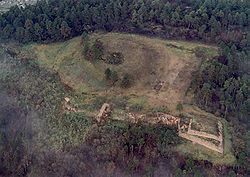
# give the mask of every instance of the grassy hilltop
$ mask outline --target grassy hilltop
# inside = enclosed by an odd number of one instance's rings
[[[113,94],[114,92],[124,94],[134,94],[149,97],[153,105],[157,105],[161,106],[162,102],[171,106],[183,101],[186,92],[192,79],[194,73],[203,60],[195,56],[195,48],[200,47],[206,50],[208,55],[217,55],[217,48],[202,44],[178,41],[168,41],[155,38],[150,38],[142,36],[129,34],[111,33],[104,34],[100,33],[95,33],[90,36],[90,41],[93,42],[98,38],[104,43],[105,54],[109,52],[120,52],[124,57],[124,62],[119,65],[111,65],[101,61],[96,61],[90,62],[84,59],[82,52],[82,47],[80,44],[80,37],[74,38],[68,41],[50,44],[33,44],[26,46],[27,51],[32,51],[37,58],[37,62],[42,66],[52,69],[58,72],[64,82],[75,89],[80,92],[94,91],[101,93],[105,90]],[[118,82],[115,87],[110,88],[105,81],[104,71],[108,68],[117,71],[120,78],[128,72],[132,77],[134,82],[130,89],[121,89]],[[158,95],[152,88],[158,81],[164,81],[166,86]]]
[[[68,41],[49,44],[30,44],[25,46],[24,54],[30,56],[35,57],[40,66],[58,73],[63,82],[76,91],[79,95],[90,94],[82,100],[82,96],[75,97],[73,101],[77,107],[82,108],[87,112],[89,116],[94,116],[103,102],[106,101],[113,103],[115,108],[113,115],[113,119],[127,119],[123,112],[126,106],[140,113],[148,113],[154,110],[164,110],[178,116],[180,111],[175,110],[178,103],[190,103],[191,95],[187,94],[190,83],[195,72],[203,61],[217,55],[217,48],[199,43],[169,40],[165,40],[137,35],[132,34],[110,33],[93,33],[90,37],[90,43],[92,44],[98,39],[103,43],[104,49],[104,57],[113,52],[120,52],[124,57],[124,63],[117,65],[108,64],[101,60],[97,60],[91,61],[87,60],[83,54],[83,46],[80,41],[81,37],[74,38]],[[231,152],[231,147],[230,134],[229,136],[227,126],[225,128],[225,154],[221,155],[205,148],[185,141],[177,149],[184,153],[193,154],[194,157],[211,161],[216,164],[232,164],[235,160]],[[208,124],[208,130],[214,131],[216,127],[216,123],[212,126],[208,123],[217,119],[214,115],[210,115],[199,109],[188,104],[184,104],[184,108],[181,112],[184,116],[192,117],[203,122],[204,125]],[[115,85],[109,85],[105,79],[105,70],[108,68],[117,71],[120,79]],[[121,79],[128,72],[133,79],[133,83],[130,88],[124,89],[120,87]],[[153,87],[159,81],[163,81],[165,85],[158,93]],[[87,105],[93,101],[97,104],[95,109],[85,109]],[[203,50],[203,57],[198,57],[196,50]],[[223,125],[227,125],[225,121]]]
[[[83,44],[81,44],[81,37],[77,37],[68,41],[48,44],[40,44],[34,43],[23,46],[19,53],[1,49],[2,55],[6,56],[0,61],[2,87],[10,94],[17,97],[18,105],[28,113],[27,119],[33,119],[32,123],[34,127],[30,132],[34,132],[31,139],[26,139],[24,135],[21,146],[30,148],[28,157],[35,153],[37,161],[31,169],[31,174],[41,173],[38,170],[49,168],[46,161],[51,160],[48,153],[52,153],[59,158],[64,153],[69,153],[73,161],[82,162],[81,170],[89,170],[84,166],[85,160],[81,155],[82,151],[92,157],[91,153],[98,155],[89,162],[95,164],[96,158],[107,165],[118,165],[117,169],[123,168],[133,173],[140,165],[144,165],[147,172],[148,165],[152,165],[161,154],[167,155],[174,163],[181,163],[181,158],[176,160],[170,153],[179,153],[185,156],[191,154],[194,159],[210,161],[214,164],[227,165],[234,165],[235,159],[231,151],[231,134],[229,124],[225,121],[196,107],[191,105],[192,95],[187,91],[193,76],[200,64],[208,58],[217,55],[217,48],[199,43],[165,40],[130,34],[110,33],[92,33],[90,37],[90,46],[98,39],[103,43],[104,50],[103,58],[108,57],[110,53],[116,52],[122,54],[124,61],[119,65],[108,64],[102,60],[88,60],[83,54]],[[127,125],[128,113],[151,116],[158,112],[163,112],[184,118],[192,118],[206,128],[206,132],[210,133],[217,130],[217,119],[222,120],[224,127],[224,154],[220,154],[196,144],[187,141],[178,137],[175,130],[163,124],[152,126],[143,126],[139,124]],[[104,102],[110,103],[113,109],[111,120],[101,125],[97,125],[94,119]],[[107,68],[118,73],[119,79],[114,85],[105,79],[105,72]],[[129,88],[121,88],[122,78],[127,72],[133,80]],[[76,112],[65,110],[65,97],[70,98],[70,105],[81,112]],[[157,91],[154,87],[159,82],[164,82],[164,87]],[[180,103],[183,105],[183,109],[176,110],[176,105]],[[196,50],[202,50],[203,57],[199,57]],[[172,169],[172,174],[176,170],[174,165],[165,170]],[[38,155],[43,152],[46,154],[46,159]],[[28,125],[24,124],[24,130],[29,131]],[[82,150],[83,145],[88,149]],[[15,131],[22,131],[22,126],[21,128]],[[147,158],[151,160],[144,163]],[[118,159],[117,163],[113,159]]]

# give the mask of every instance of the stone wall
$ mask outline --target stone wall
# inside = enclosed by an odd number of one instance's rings
[[[216,146],[216,145],[212,143],[202,139],[194,136],[192,135],[186,134],[188,133],[183,133],[179,131],[179,136],[183,138],[187,139],[191,141],[206,147],[210,149],[223,154],[224,150],[223,151],[223,146],[222,141],[219,146]]]
[[[191,120],[190,122],[189,126],[190,125],[188,129],[188,134],[192,135],[199,136],[212,139],[216,140],[221,142],[223,140],[222,137],[222,125],[220,121],[218,121],[219,135],[220,136],[218,136],[204,132],[193,130],[191,128]]]
[[[222,124],[219,120],[218,122],[219,136],[218,136],[204,132],[193,130],[191,128],[192,121],[191,119],[189,125],[188,123],[181,125],[181,123],[180,118],[172,116],[172,115],[161,113],[157,113],[156,117],[151,117],[150,119],[146,119],[146,115],[142,114],[143,115],[138,114],[128,113],[129,118],[130,116],[131,121],[135,123],[139,120],[143,120],[147,122],[152,124],[156,124],[161,123],[169,125],[177,125],[178,127],[179,136],[183,138],[187,139],[195,143],[199,144],[217,152],[222,153],[223,153],[223,145]],[[219,141],[220,143],[218,146],[211,142],[198,137],[202,137],[211,139]],[[183,133],[186,132],[187,130],[187,133]]]
[[[99,122],[103,121],[101,120],[105,120],[109,119],[111,111],[110,106],[109,104],[105,103],[104,103],[101,108],[97,116],[96,115],[96,120]]]

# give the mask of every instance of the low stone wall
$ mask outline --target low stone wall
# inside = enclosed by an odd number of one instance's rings
[[[101,108],[97,116],[96,115],[96,119],[99,123],[100,122],[103,120],[105,120],[109,118],[110,116],[111,110],[110,109],[110,105],[106,103],[104,103]]]
[[[219,120],[218,122],[219,136],[218,136],[204,132],[193,130],[191,128],[192,120],[190,120],[188,131],[188,134],[192,135],[199,136],[212,139],[216,140],[220,142],[223,141],[222,132],[222,124]]]
[[[223,151],[223,146],[222,141],[219,146],[217,146],[214,144],[199,138],[192,135],[187,134],[185,133],[179,132],[179,136],[183,138],[187,139],[191,141],[206,147],[210,149],[223,154],[224,150]]]
[[[148,119],[148,123],[155,124],[162,122],[163,124],[172,125],[177,125],[178,127],[179,136],[183,138],[187,139],[195,143],[199,144],[217,152],[222,153],[223,153],[223,143],[222,128],[222,124],[219,120],[218,122],[219,136],[213,135],[214,134],[209,134],[205,132],[202,132],[194,130],[191,129],[192,120],[190,120],[190,123],[182,126],[180,124],[180,118],[172,116],[172,115],[161,113],[157,113],[157,116],[152,118],[149,121]],[[143,115],[137,115],[132,113],[128,113],[128,115],[132,121],[132,122],[136,123],[138,120],[142,120],[146,118],[146,115],[142,114]],[[197,136],[208,138],[216,140],[220,142],[221,143],[217,146],[213,143],[205,140],[198,137]],[[184,133],[181,131],[185,129],[188,128],[187,131],[188,129],[187,133]]]
[[[192,135],[199,136],[212,139],[219,141],[222,141],[222,136],[218,136],[211,134],[205,133],[207,132],[202,132],[194,130],[188,129],[188,134]]]

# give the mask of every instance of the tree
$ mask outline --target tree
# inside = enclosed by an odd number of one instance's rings
[[[23,41],[25,34],[25,29],[22,27],[18,27],[16,30],[15,35],[15,39],[19,41],[19,42],[23,42]]]
[[[211,87],[209,83],[204,83],[202,88],[201,91],[202,96],[203,94],[203,98],[205,101],[205,105],[207,105],[208,101],[212,100],[211,99],[211,90],[210,89]]]
[[[164,6],[162,11],[160,15],[160,19],[161,21],[164,25],[165,26],[169,25],[170,18],[171,8],[169,3],[166,3]]]
[[[25,43],[29,42],[33,40],[33,39],[32,35],[33,37],[32,33],[25,29],[24,34],[24,38],[22,42]]]
[[[179,168],[178,168],[175,173],[174,177],[181,177],[183,174],[181,169]]]
[[[180,18],[179,14],[176,10],[173,14],[172,12],[171,24],[174,26],[178,26],[178,25]]]
[[[240,166],[244,166],[247,165],[247,157],[245,152],[240,152],[238,156],[238,163]]]
[[[25,29],[30,30],[33,26],[33,21],[29,19],[28,18],[25,22],[25,26],[24,24]]]
[[[203,37],[205,33],[205,31],[207,27],[206,25],[201,25],[203,26],[199,27],[199,31],[198,34],[200,38],[204,38]]]
[[[68,25],[66,21],[63,21],[61,25],[60,31],[61,33],[62,38],[65,39],[69,38],[71,35],[71,29]]]
[[[87,54],[89,50],[89,37],[87,33],[85,32],[83,32],[81,36],[80,43],[80,45],[83,45],[83,54],[86,58],[87,56]]]
[[[43,30],[39,24],[37,23],[35,23],[34,28],[35,36],[36,34],[36,39],[41,40],[43,39],[43,35],[42,37],[43,33]]]
[[[7,24],[3,30],[3,36],[4,38],[8,38],[12,36],[10,35],[12,35],[14,31],[14,27],[12,25],[8,24]]]
[[[112,82],[113,86],[119,79],[119,77],[117,72],[115,71],[114,70],[111,74],[110,78]]]
[[[56,28],[53,22],[49,20],[46,20],[46,28],[48,35],[49,38],[53,39],[55,36],[56,32]]]
[[[127,88],[131,85],[131,81],[130,77],[128,73],[126,73],[123,78],[121,83],[121,87],[123,88]]]
[[[89,36],[87,32],[83,32],[81,36],[81,38],[85,43],[85,41],[89,41]]]
[[[102,57],[104,53],[104,50],[103,52],[104,48],[103,43],[99,40],[97,39],[93,45],[91,49],[92,52],[94,56],[95,61],[96,60],[102,60]]]
[[[194,163],[194,159],[193,161],[192,157],[189,157],[186,161],[185,169],[189,171],[191,171],[195,164]]]
[[[184,20],[187,25],[188,28],[190,28],[193,22],[193,19],[191,15],[189,14],[188,14],[184,16]]]
[[[228,175],[228,177],[235,177],[236,175],[234,171],[232,170],[231,169]]]
[[[19,17],[15,18],[14,23],[13,21],[13,25],[15,28],[22,27],[23,26],[22,19],[23,18],[17,18]]]
[[[199,169],[196,169],[194,173],[194,177],[202,177],[201,173]]]
[[[106,69],[104,75],[105,73],[105,78],[106,80],[110,80],[111,78],[111,70],[108,68]]]

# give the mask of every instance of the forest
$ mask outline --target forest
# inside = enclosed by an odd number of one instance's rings
[[[219,47],[220,55],[212,58],[206,58],[203,54],[203,50],[197,50],[196,55],[200,57],[204,57],[204,61],[197,72],[190,86],[190,92],[194,93],[196,102],[200,107],[219,116],[223,117],[230,122],[234,129],[233,138],[233,152],[237,159],[237,166],[245,168],[249,168],[248,146],[249,134],[249,119],[250,103],[249,90],[250,84],[249,53],[250,35],[249,31],[250,13],[250,2],[246,0],[141,0],[41,0],[35,5],[29,5],[23,9],[16,6],[0,16],[0,36],[3,40],[10,39],[16,40],[25,44],[33,42],[44,43],[49,43],[67,40],[84,33],[88,33],[98,30],[110,32],[116,32],[135,33],[169,39],[200,41],[217,45]]]

